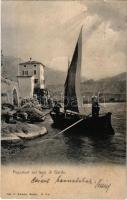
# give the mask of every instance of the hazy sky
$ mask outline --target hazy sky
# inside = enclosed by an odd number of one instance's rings
[[[118,0],[114,1],[108,0],[99,0],[97,1],[84,0],[80,1],[2,1],[2,46],[3,54],[22,58],[25,62],[30,56],[34,60],[40,61],[50,67],[65,71],[67,68],[68,59],[71,59],[76,41],[82,24],[84,24],[83,29],[83,44],[82,75],[88,78],[92,78],[96,79],[114,75],[126,71],[127,61],[126,53],[127,51],[127,2]]]

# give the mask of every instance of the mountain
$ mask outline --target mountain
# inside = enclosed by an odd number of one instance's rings
[[[81,94],[84,98],[85,96],[84,102],[87,102],[88,98],[90,100],[93,95],[97,95],[99,91],[100,93],[100,99],[103,103],[104,99],[103,96],[105,96],[105,100],[106,102],[115,101],[126,101],[126,79],[127,73],[122,73],[118,75],[108,78],[97,80],[96,81],[91,79],[92,80],[87,80],[81,83]],[[61,99],[61,96],[63,99],[64,88],[63,84],[58,84],[57,86],[52,84],[53,85],[48,85],[48,89],[52,95],[53,96],[57,99]],[[102,97],[102,101],[101,99]]]
[[[1,75],[5,78],[7,78],[14,81],[17,81],[17,77],[16,77],[18,74],[18,66],[21,61],[22,63],[22,59],[21,58],[17,58],[12,56],[3,56],[5,57],[1,57],[2,66],[1,69]]]
[[[95,93],[99,91],[103,93],[103,92],[106,93],[115,93],[119,94],[122,93],[126,93],[126,81],[127,73],[125,72],[120,74],[119,74],[115,76],[101,79],[96,81],[91,79],[91,80],[84,81],[81,85],[83,91],[88,92]]]
[[[116,94],[122,93],[126,93],[126,79],[127,73],[125,72],[112,77],[109,77],[98,80],[94,80],[92,79],[90,80],[86,80],[81,83],[81,88],[82,94],[87,93],[85,92],[95,93],[99,91],[103,93],[118,93]],[[54,69],[49,68],[51,67],[46,67],[45,70],[46,84],[49,89],[54,91],[54,92],[58,93],[58,89],[59,91],[63,90],[63,86],[66,78],[66,72],[59,71]],[[1,71],[2,75],[3,76],[11,80],[17,81],[16,80],[18,79],[16,77],[18,73],[18,66],[21,61],[22,63],[22,59],[21,58],[17,58],[10,56],[5,56],[3,57],[2,58],[2,67]]]
[[[49,85],[55,85],[53,86],[59,85],[63,85],[65,81],[66,77],[66,74],[68,73],[65,72],[54,70],[49,67],[46,67],[45,72],[46,85],[48,86]]]

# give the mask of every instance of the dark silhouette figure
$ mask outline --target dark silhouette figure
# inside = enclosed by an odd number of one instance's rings
[[[54,102],[53,111],[57,114],[61,113],[60,112],[61,104],[56,101]]]
[[[95,95],[93,98],[92,96],[92,116],[94,117],[98,117],[99,115],[100,105],[99,107],[98,99]]]

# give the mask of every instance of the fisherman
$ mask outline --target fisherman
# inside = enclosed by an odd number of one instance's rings
[[[94,117],[98,117],[99,115],[100,106],[99,105],[97,96],[93,96],[92,99],[92,116]]]
[[[42,105],[45,106],[47,105],[47,96],[45,91],[44,90],[43,95],[41,101],[42,99]]]
[[[53,111],[57,114],[61,113],[60,112],[60,108],[62,107],[61,104],[56,101],[54,101]]]
[[[53,100],[50,96],[50,98],[48,98],[48,104],[49,108],[53,108],[53,104],[54,104]]]

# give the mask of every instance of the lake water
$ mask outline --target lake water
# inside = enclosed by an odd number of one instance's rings
[[[21,163],[25,165],[28,164],[38,164],[53,163],[58,164],[56,163],[63,164],[79,164],[108,163],[125,164],[126,152],[126,103],[109,103],[105,104],[101,104],[101,112],[112,112],[112,125],[115,131],[115,135],[111,137],[100,139],[90,137],[82,136],[78,137],[78,136],[71,137],[66,134],[62,134],[52,139],[55,134],[60,131],[51,127],[52,121],[49,114],[44,122],[37,124],[40,126],[45,126],[48,130],[48,134],[40,138],[30,141],[25,142],[20,145],[11,145],[5,146],[1,148],[2,156],[2,164],[13,164],[11,163],[17,164]],[[87,104],[85,109],[88,114],[92,108]]]

